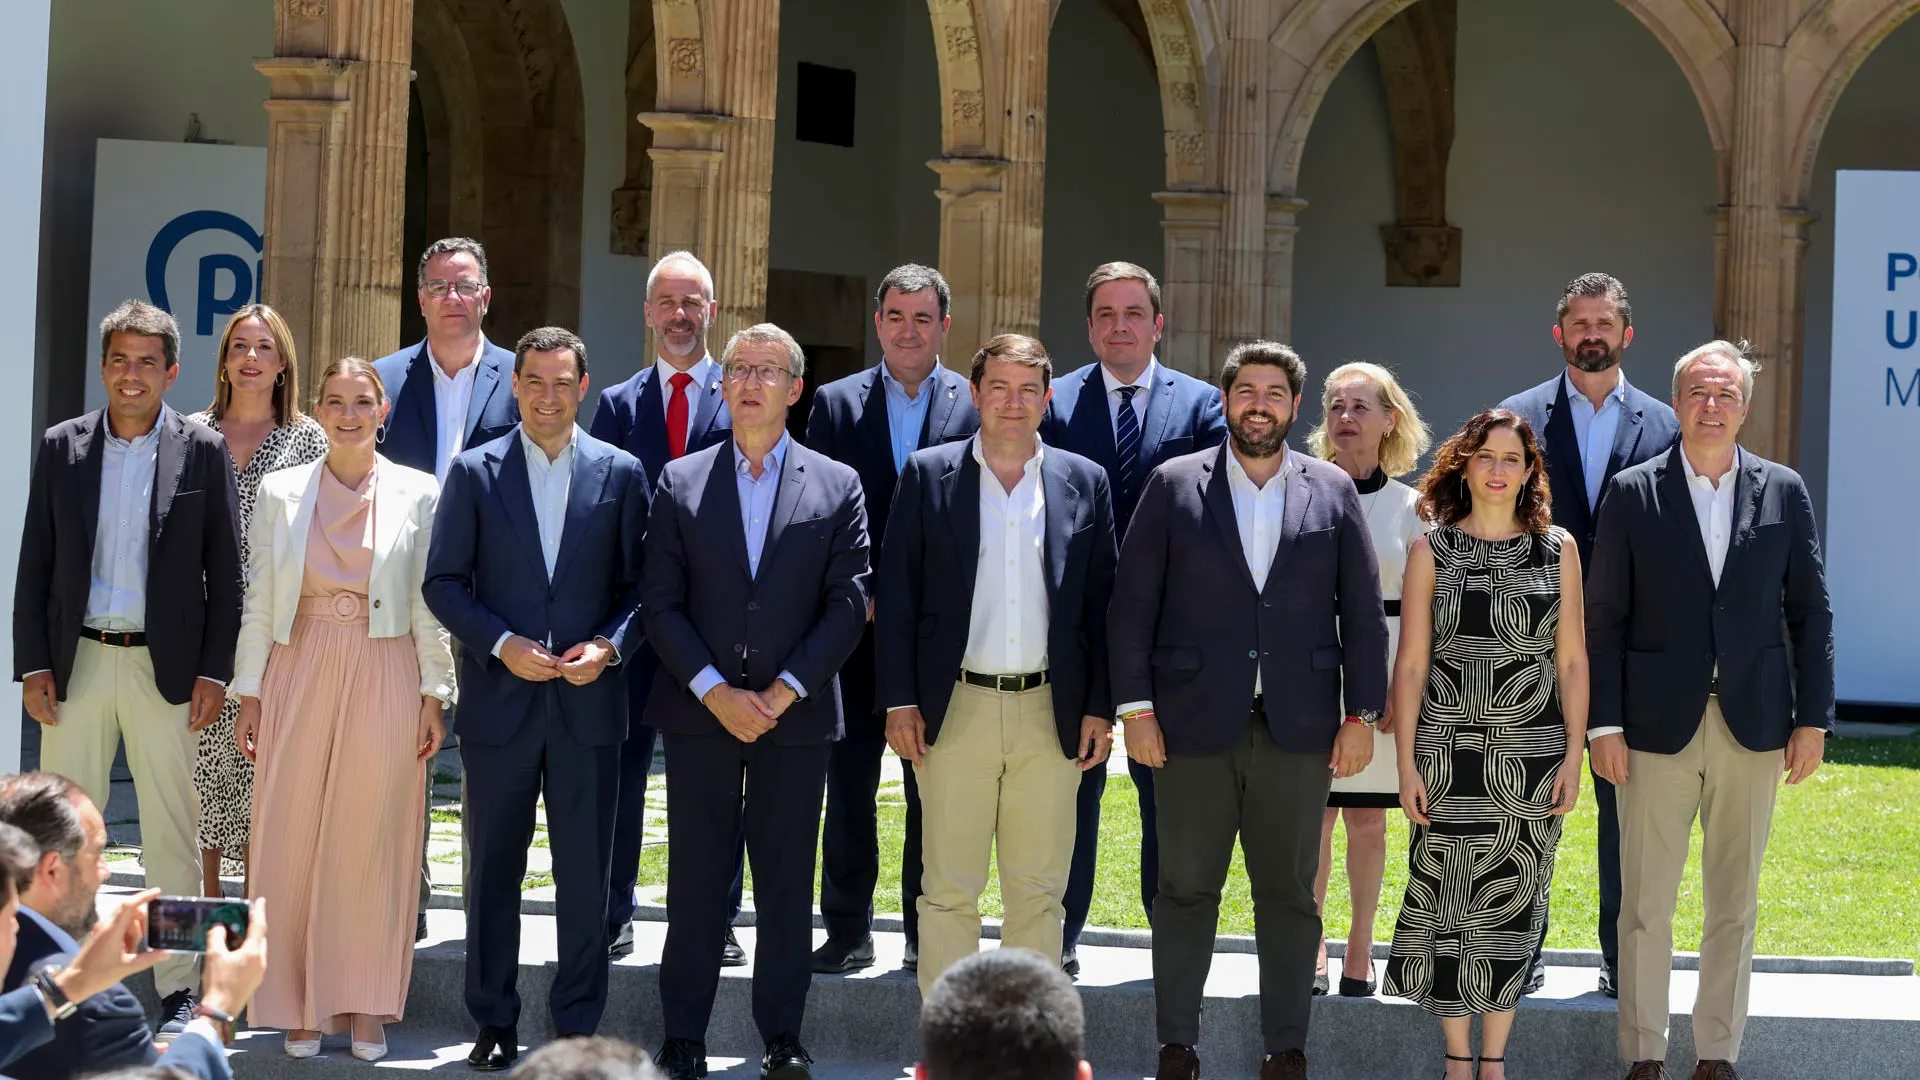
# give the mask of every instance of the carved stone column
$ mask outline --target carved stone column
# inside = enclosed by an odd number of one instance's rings
[[[945,360],[949,365],[965,372],[978,348],[998,330],[996,320],[1000,305],[994,293],[1001,252],[1001,226],[1004,203],[1003,181],[1010,164],[1004,160],[985,158],[946,158],[927,163],[940,177],[941,222],[939,247],[942,272],[951,286],[951,324]]]
[[[1795,336],[1788,326],[1799,290],[1798,273],[1783,237],[1781,196],[1784,164],[1784,59],[1789,23],[1788,0],[1733,0],[1728,12],[1734,39],[1735,98],[1725,288],[1718,290],[1724,305],[1715,318],[1722,337],[1747,340],[1768,371],[1757,386],[1742,441],[1761,455],[1780,460],[1791,460],[1797,409],[1790,390],[1798,384],[1798,356],[1788,352]]]
[[[275,55],[254,64],[270,83],[263,297],[286,315],[308,365],[313,369],[345,354],[373,358],[396,349],[405,277],[402,256],[412,0],[281,0],[275,11]]]
[[[1295,243],[1298,231],[1297,214],[1308,206],[1304,200],[1275,194],[1267,199],[1266,240],[1266,257],[1263,273],[1262,303],[1263,321],[1262,335],[1272,340],[1290,341],[1292,324],[1291,309],[1293,296]]]
[[[1220,243],[1223,211],[1227,196],[1222,192],[1166,191],[1154,195],[1163,208],[1164,270],[1161,279],[1163,312],[1167,323],[1158,354],[1160,361],[1175,369],[1202,378],[1209,378],[1222,357],[1215,355],[1213,295],[1220,266]]]
[[[1003,113],[1000,147],[1007,164],[1001,179],[999,225],[1002,235],[997,256],[997,276],[991,287],[994,302],[992,332],[1039,333],[1046,142],[1047,65],[1052,5],[1028,0],[1002,0],[1004,36],[998,51],[1000,102]]]
[[[688,250],[711,267],[714,260],[715,210],[718,174],[723,152],[719,147],[730,118],[708,114],[655,112],[638,114],[638,120],[653,132],[649,152],[652,168],[648,234],[651,259],[675,250]]]
[[[1266,328],[1264,280],[1267,263],[1268,214],[1267,169],[1269,35],[1272,27],[1268,0],[1224,0],[1220,16],[1226,32],[1219,48],[1220,89],[1219,136],[1222,186],[1226,192],[1221,239],[1221,271],[1216,282],[1214,324],[1216,353],[1235,343],[1260,337]]]

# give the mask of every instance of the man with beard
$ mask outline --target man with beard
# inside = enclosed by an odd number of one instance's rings
[[[1253,891],[1265,1056],[1261,1080],[1304,1080],[1312,979],[1321,925],[1313,893],[1322,815],[1331,780],[1356,774],[1371,760],[1374,729],[1387,702],[1387,630],[1375,557],[1359,495],[1344,470],[1285,447],[1307,373],[1301,359],[1284,344],[1257,340],[1234,348],[1220,372],[1230,445],[1169,460],[1148,478],[1123,543],[1109,617],[1110,677],[1130,756],[1156,771],[1157,826],[1163,843],[1152,940],[1161,1080],[1197,1080],[1201,1006],[1234,839],[1238,834]]]
[[[713,279],[707,267],[688,251],[675,251],[657,259],[648,276],[645,318],[658,346],[655,362],[601,394],[590,428],[591,436],[620,447],[639,459],[649,483],[657,483],[668,462],[727,439],[730,419],[722,394],[720,365],[708,352],[705,336],[717,311]],[[619,796],[615,819],[607,913],[610,958],[618,959],[634,952],[633,916],[637,905],[635,890],[643,839],[645,797],[657,739],[655,730],[646,724],[646,705],[659,660],[650,644],[638,647],[628,674],[628,734],[622,746]],[[730,924],[723,945],[723,966],[744,966],[746,956]],[[739,915],[744,875],[737,869],[729,900],[732,917]],[[744,835],[738,845],[737,863],[744,866]]]
[[[1672,407],[1628,384],[1621,366],[1622,353],[1633,342],[1632,305],[1623,284],[1605,273],[1585,273],[1568,283],[1557,306],[1553,336],[1565,357],[1566,369],[1544,383],[1503,401],[1500,406],[1526,417],[1539,437],[1552,497],[1552,520],[1574,536],[1584,569],[1591,559],[1602,491],[1617,472],[1666,453],[1679,437],[1679,427]],[[1615,787],[1596,772],[1593,777],[1598,816],[1599,932],[1602,954],[1598,988],[1609,997],[1617,996],[1618,926],[1622,891]],[[1543,933],[1526,989],[1529,994],[1544,985]],[[1587,731],[1589,742],[1621,730],[1604,727]]]

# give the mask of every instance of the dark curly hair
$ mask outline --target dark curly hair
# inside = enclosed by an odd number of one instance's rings
[[[1469,460],[1484,446],[1491,430],[1500,427],[1512,428],[1521,441],[1530,477],[1518,495],[1514,513],[1522,528],[1529,533],[1545,534],[1552,525],[1550,492],[1544,461],[1528,419],[1507,409],[1495,408],[1476,415],[1436,450],[1433,464],[1419,483],[1420,496],[1417,511],[1426,521],[1446,525],[1457,524],[1469,515],[1473,503],[1464,478]]]

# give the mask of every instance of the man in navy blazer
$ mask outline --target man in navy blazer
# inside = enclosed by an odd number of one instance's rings
[[[1321,823],[1331,779],[1356,774],[1371,760],[1374,730],[1387,701],[1387,629],[1371,535],[1351,478],[1333,464],[1291,451],[1284,443],[1306,379],[1305,366],[1287,345],[1258,340],[1235,348],[1221,368],[1231,445],[1176,458],[1151,475],[1123,545],[1109,617],[1110,671],[1130,757],[1159,770],[1157,812],[1163,851],[1152,946],[1161,1080],[1195,1080],[1202,997],[1235,833],[1245,855],[1257,916],[1264,1079],[1303,1080],[1312,980],[1322,923],[1313,896]]]
[[[916,973],[924,996],[948,968],[979,949],[979,896],[987,882],[989,850],[997,854],[1005,912],[1002,945],[1031,949],[1050,959],[1062,951],[1065,891],[1073,852],[1075,803],[1081,774],[1106,767],[1112,724],[1106,662],[1105,617],[1117,555],[1106,472],[1086,458],[1042,444],[1037,433],[1050,385],[1051,362],[1038,340],[1005,333],[988,341],[973,361],[970,386],[982,425],[974,439],[921,450],[906,462],[883,555],[876,605],[876,658],[889,742],[925,786],[923,931],[924,955]]]
[[[1673,408],[1629,384],[1620,363],[1634,336],[1631,301],[1622,283],[1604,273],[1588,273],[1571,280],[1558,303],[1553,336],[1565,359],[1565,370],[1546,382],[1502,401],[1501,406],[1527,418],[1538,438],[1547,469],[1553,521],[1573,535],[1584,566],[1591,563],[1597,517],[1610,480],[1622,470],[1664,454],[1680,435]],[[1598,818],[1599,937],[1602,955],[1598,987],[1609,996],[1616,995],[1618,955],[1617,927],[1621,898],[1620,839],[1615,790],[1597,771],[1593,775]],[[1542,954],[1546,931],[1545,921],[1526,992],[1544,986],[1545,970]]]
[[[736,840],[744,824],[754,875],[757,943],[753,979],[753,1016],[766,1044],[761,1075],[791,1080],[810,1077],[811,1059],[799,1039],[810,980],[811,914],[819,815],[831,745],[843,732],[838,671],[859,640],[868,613],[868,540],[859,480],[853,470],[795,443],[786,433],[787,414],[800,395],[805,359],[794,338],[775,325],[761,324],[736,332],[723,353],[723,385],[732,422],[732,439],[669,463],[659,483],[648,528],[642,615],[663,669],[651,692],[647,715],[666,743],[669,831],[668,924],[659,977],[665,1036],[657,1063],[674,1080],[706,1075],[705,1036],[717,988]]]
[[[485,251],[478,241],[461,236],[437,240],[423,251],[416,270],[417,299],[428,330],[424,341],[374,361],[391,404],[382,432],[381,454],[396,463],[431,473],[444,485],[450,463],[459,453],[502,437],[520,419],[510,380],[515,354],[488,341],[481,328],[491,297]]]
[[[950,287],[936,269],[909,263],[889,272],[877,290],[874,323],[883,351],[882,364],[820,387],[815,394],[805,436],[808,447],[854,468],[860,477],[874,547],[885,537],[895,490],[909,455],[919,449],[967,439],[980,425],[967,377],[939,363],[950,324]],[[873,964],[872,903],[880,866],[875,802],[886,743],[885,720],[875,706],[875,634],[871,621],[841,673],[846,736],[834,746],[829,769],[822,851],[821,909],[828,938],[813,954],[815,973],[842,973]],[[906,944],[906,969],[915,970],[918,961],[917,902],[921,892],[921,807],[913,769],[904,770],[906,821],[900,885]]]
[[[1089,458],[1108,471],[1118,533],[1123,539],[1147,476],[1164,461],[1221,444],[1226,435],[1219,389],[1159,363],[1152,352],[1164,329],[1159,284],[1147,270],[1131,263],[1113,261],[1093,270],[1085,289],[1090,344],[1098,360],[1058,379],[1040,435],[1045,442]],[[1076,944],[1090,907],[1098,853],[1100,808],[1106,780],[1106,770],[1092,770],[1083,775],[1077,814],[1078,837],[1067,895],[1063,966],[1077,976]],[[1140,889],[1143,908],[1151,921],[1159,872],[1153,771],[1129,759],[1128,768],[1138,794],[1141,822]]]
[[[1610,482],[1591,561],[1585,616],[1592,673],[1592,769],[1618,786],[1624,890],[1620,919],[1619,1048],[1639,1079],[1665,1076],[1673,916],[1695,817],[1702,825],[1702,887],[1707,910],[1692,1017],[1700,1077],[1736,1080],[1758,913],[1758,883],[1781,773],[1795,785],[1817,770],[1834,720],[1833,623],[1814,513],[1805,485],[1794,471],[1741,449],[1737,443],[1758,368],[1739,345],[1715,340],[1684,355],[1674,369],[1674,404],[1680,415],[1682,441],[1665,455],[1623,471]]]
[[[668,462],[727,439],[729,420],[721,388],[720,367],[707,350],[706,334],[717,311],[711,273],[693,254],[680,250],[658,258],[649,272],[645,319],[659,345],[655,361],[626,380],[601,393],[589,431],[596,438],[623,449],[640,461],[650,485],[657,483]],[[637,905],[635,890],[644,835],[645,797],[656,744],[656,731],[646,723],[646,703],[659,662],[650,644],[641,643],[627,661],[628,733],[623,745],[607,910],[610,958],[629,956],[634,948],[633,916]],[[730,926],[722,964],[736,967],[746,961]],[[741,880],[737,874],[729,904],[736,916],[740,906]]]
[[[543,797],[556,889],[558,964],[549,1000],[554,1029],[562,1036],[594,1033],[605,1006],[608,975],[604,916],[621,743],[626,734],[626,692],[620,659],[640,643],[635,613],[649,489],[635,458],[580,431],[574,422],[587,388],[587,348],[572,332],[550,327],[528,332],[517,345],[513,386],[524,420],[508,435],[458,456],[449,470],[439,504],[422,595],[459,644],[465,819],[468,846],[466,1004],[481,1031],[468,1062],[483,1072],[510,1067],[517,1054],[520,891],[538,803]]]

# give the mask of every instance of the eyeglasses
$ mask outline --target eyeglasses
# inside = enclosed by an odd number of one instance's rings
[[[474,299],[488,286],[481,282],[465,279],[451,282],[443,279],[433,279],[425,282],[422,287],[427,296],[434,299],[440,299],[446,297],[450,291],[456,293],[463,299]]]
[[[750,380],[761,384],[770,385],[777,383],[782,375],[791,374],[785,367],[762,365],[753,365],[736,362],[726,366],[723,373],[726,379],[733,382],[745,382]]]

